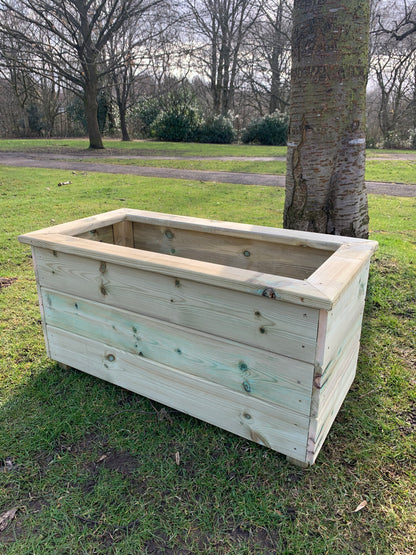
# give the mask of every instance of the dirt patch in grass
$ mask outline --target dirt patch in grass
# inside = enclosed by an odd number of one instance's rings
[[[400,427],[400,431],[406,435],[410,435],[416,433],[416,404],[415,402],[410,410],[399,415],[405,422],[406,424]]]
[[[156,531],[153,538],[145,542],[144,547],[145,554],[159,555],[164,554],[192,555],[195,553],[213,552],[212,549],[219,553],[228,553],[232,548],[237,551],[240,547],[243,552],[271,554],[279,552],[282,545],[282,539],[278,530],[268,530],[265,528],[241,524],[232,526],[219,536],[209,535],[196,527],[189,531],[186,537],[178,537],[172,541],[164,531]]]
[[[102,455],[96,464],[98,468],[102,467],[111,470],[117,471],[125,475],[131,475],[137,469],[138,463],[136,458],[130,454],[126,452],[122,452],[112,451]]]
[[[119,472],[124,475],[132,475],[138,466],[137,458],[129,453],[113,449],[108,446],[107,438],[94,433],[87,433],[80,441],[73,444],[67,444],[64,438],[59,442],[56,450],[59,452],[68,452],[78,457],[84,453],[88,453],[101,452],[92,463],[88,465],[89,470],[94,474],[98,471],[103,468]]]
[[[8,287],[14,283],[17,279],[16,277],[0,277],[0,289]]]

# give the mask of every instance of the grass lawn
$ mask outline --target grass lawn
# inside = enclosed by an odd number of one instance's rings
[[[141,160],[119,158],[115,159],[105,158],[83,158],[79,160],[83,162],[105,163],[121,165],[131,165],[151,167],[157,167],[212,171],[241,172],[285,175],[286,171],[286,162],[282,161],[252,161],[194,160],[159,160],[155,159],[151,160]],[[416,184],[416,161],[390,160],[367,160],[366,165],[366,180],[371,181],[391,182],[412,184]]]
[[[284,175],[286,171],[286,161],[276,161],[204,160],[203,157],[286,157],[286,147],[279,147],[255,145],[222,145],[191,143],[177,143],[157,141],[141,141],[123,142],[119,140],[108,140],[104,142],[106,148],[101,151],[90,151],[88,156],[84,156],[89,142],[85,139],[26,139],[12,140],[0,139],[0,150],[28,151],[32,150],[51,151],[63,154],[80,154],[80,161],[142,166],[213,171],[223,171],[257,173]],[[366,177],[367,181],[397,182],[416,185],[416,160],[384,159],[390,156],[404,157],[414,155],[414,151],[386,150],[369,149],[366,156],[379,159],[366,161]],[[181,157],[194,156],[202,158],[198,160],[162,160],[160,156],[172,156]],[[153,160],[124,158],[121,156],[155,156]],[[108,158],[105,154],[113,156]]]
[[[86,553],[265,554],[413,554],[416,550],[416,441],[416,198],[369,196],[371,236],[381,245],[372,262],[357,377],[314,466],[304,471],[289,464],[283,456],[75,370],[62,370],[45,356],[34,274],[28,248],[16,242],[18,234],[123,206],[281,227],[284,191],[276,188],[231,185],[113,175],[0,167],[0,277],[17,278],[0,291],[0,333],[3,345],[0,360],[0,552],[9,554]],[[58,182],[71,180],[71,184],[58,187]]]
[[[179,156],[247,156],[251,157],[262,156],[285,156],[286,152],[286,147],[281,147],[254,145],[223,145],[192,143],[182,143],[155,141],[139,141],[123,142],[119,140],[107,140],[104,140],[105,149],[109,149],[133,154],[138,154],[160,156],[166,155]],[[12,140],[0,139],[0,150],[19,150],[23,151],[32,149],[49,149],[53,148],[58,149],[63,153],[72,149],[88,149],[89,142],[85,139],[24,139]]]

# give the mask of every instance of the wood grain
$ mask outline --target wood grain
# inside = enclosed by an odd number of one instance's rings
[[[289,245],[250,238],[216,234],[179,228],[172,226],[151,225],[147,223],[134,223],[134,246],[139,249],[182,257],[271,274],[300,279],[305,279],[317,269],[329,256],[328,250],[295,245]]]
[[[324,293],[308,283],[308,280],[301,280],[279,276],[185,258],[172,256],[136,249],[86,240],[64,235],[54,234],[39,234],[35,236],[25,236],[19,240],[29,244],[56,252],[75,255],[84,259],[88,258],[129,268],[141,269],[167,276],[192,280],[200,283],[216,285],[225,288],[286,301],[303,306],[331,309],[332,301]]]
[[[77,238],[86,239],[93,241],[102,242],[110,244],[114,244],[113,225],[108,225],[110,226],[105,226],[98,228],[93,229],[76,235]]]
[[[59,362],[78,369],[167,405],[236,434],[279,451],[284,454],[302,461],[306,459],[306,436],[309,419],[304,416],[251,397],[159,363],[140,358],[133,354],[122,351],[65,331],[48,326],[48,335],[52,346],[51,353],[53,358]]]
[[[39,249],[36,254],[40,281],[44,287],[126,310],[153,317],[172,323],[270,351],[306,362],[313,362],[315,358],[318,311],[281,301],[179,279],[104,263],[75,256]]]
[[[100,342],[104,345],[113,347],[212,381],[216,383],[295,411],[309,416],[313,371],[313,365],[230,341],[151,318],[129,311],[118,309],[94,302],[50,290],[43,290],[43,303],[45,307],[45,319],[47,324]]]
[[[18,239],[32,247],[43,325],[48,355],[62,364],[76,368],[161,402],[276,450],[299,463],[313,464],[355,376],[370,257],[378,245],[373,241],[270,228],[135,210],[121,209],[23,235]]]

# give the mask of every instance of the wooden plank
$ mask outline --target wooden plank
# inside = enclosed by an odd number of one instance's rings
[[[362,245],[365,249],[368,241],[361,239],[323,234],[238,223],[204,219],[185,216],[123,208],[39,230],[23,235],[19,239],[23,242],[28,242],[38,234],[61,234],[74,235],[92,230],[107,225],[127,220],[133,222],[167,226],[173,225],[178,228],[210,233],[255,239],[263,241],[277,242],[282,244],[296,246],[307,246],[312,248],[323,249],[333,252],[343,244],[356,245]],[[377,245],[374,241],[369,242]]]
[[[327,259],[307,280],[309,284],[314,286],[332,301],[332,305],[336,304],[345,291],[354,280],[364,267],[368,267],[371,256],[379,244],[374,241],[364,241],[357,244],[344,244]]]
[[[151,225],[147,223],[134,223],[134,243],[136,248],[159,253],[188,258],[270,274],[280,275],[297,279],[305,279],[315,271],[328,257],[330,253],[326,250],[305,246],[289,245],[259,240],[250,238],[210,233],[178,228],[174,226]]]
[[[36,257],[36,249],[31,248],[32,254],[32,258],[34,270],[36,281],[40,312],[44,337],[45,345],[46,352],[48,357],[50,357],[50,352],[48,338],[46,332],[45,312],[44,310],[43,299],[40,282]]]
[[[65,254],[37,249],[39,280],[44,287],[148,316],[155,316],[162,320],[270,351],[306,362],[313,362],[315,357],[318,311],[310,308],[221,288],[134,269]]]
[[[194,218],[124,209],[33,232],[19,237],[20,242],[70,253],[77,249],[80,256],[106,256],[106,262],[118,255],[119,263],[136,266],[138,264],[152,266],[152,271],[165,273],[170,266],[176,273],[186,271],[190,275],[217,280],[219,270],[228,287],[247,287],[248,283],[272,289],[275,295],[280,295],[282,299],[319,308],[330,309],[377,247],[377,242],[359,239],[336,237],[326,235],[226,222],[218,222]],[[177,257],[175,263],[169,262],[169,256],[152,253],[143,253],[124,255],[109,245],[96,251],[86,242],[80,244],[72,235],[79,234],[100,227],[125,220],[152,224],[173,226],[179,228],[220,235],[227,235],[254,240],[268,241],[272,243],[325,250],[334,253],[306,280],[289,278],[286,282],[282,276],[257,272],[247,275],[247,270],[240,270],[241,275],[235,272],[235,268],[227,268],[221,264],[221,270],[214,264]],[[257,294],[262,294],[259,288]]]
[[[88,301],[77,296],[71,296],[50,290],[43,290],[43,303],[45,307],[45,317],[47,324],[82,336],[162,364],[173,367],[247,394],[293,410],[305,415],[309,415],[314,365],[298,361],[209,335],[127,311]]]
[[[111,347],[106,347],[97,342],[52,327],[47,325],[52,357],[58,361],[150,398],[241,436],[276,450],[298,460],[305,461],[306,451],[306,437],[308,426],[308,418],[297,413],[268,404],[262,401],[172,368]]]
[[[344,244],[355,244],[364,243],[367,241],[360,239],[300,231],[283,229],[232,222],[214,220],[140,210],[127,209],[127,220],[134,222],[166,226],[173,226],[177,228],[192,230],[223,235],[231,235],[236,237],[257,239],[263,241],[277,242],[288,245],[297,246],[308,246],[312,248],[324,249],[333,252],[340,246]]]
[[[19,236],[19,241],[23,243],[32,244],[31,242],[37,235],[54,234],[60,234],[73,236],[100,229],[101,227],[110,226],[126,219],[129,211],[126,209],[120,209],[92,216],[53,226],[35,231]]]
[[[308,437],[308,452],[307,459],[310,464],[313,464],[333,423],[352,384],[355,376],[358,354],[360,345],[359,340],[361,329],[358,327],[353,335],[349,337],[338,354],[337,358],[331,363],[327,367],[319,378],[315,375],[312,395],[313,401],[311,411],[311,419]]]
[[[110,244],[114,244],[113,225],[108,225],[110,226],[105,226],[100,228],[96,228],[86,232],[81,233],[76,235],[77,238],[87,239],[93,241],[102,242]]]
[[[134,247],[133,230],[133,224],[129,221],[125,220],[118,223],[113,224],[114,244],[127,247]]]
[[[368,260],[357,274],[338,301],[332,310],[328,312],[324,342],[325,346],[322,359],[318,359],[319,364],[324,368],[337,356],[337,353],[345,343],[348,337],[352,335],[358,327],[361,328],[367,285],[369,265],[370,261]]]
[[[268,274],[190,259],[166,255],[114,245],[99,243],[62,235],[36,235],[36,237],[26,237],[25,241],[33,245],[50,250],[57,253],[74,254],[83,258],[89,258],[106,263],[114,263],[123,267],[140,269],[177,278],[182,278],[234,290],[286,301],[303,306],[331,309],[332,301],[307,281]]]
[[[340,348],[336,358],[330,362],[324,370],[320,382],[320,397],[319,408],[317,418],[320,420],[324,419],[329,407],[333,404],[341,389],[340,384],[344,380],[349,381],[347,370],[354,379],[360,343],[359,339],[361,330],[360,326],[355,326],[355,330],[353,334],[348,336],[344,344]]]

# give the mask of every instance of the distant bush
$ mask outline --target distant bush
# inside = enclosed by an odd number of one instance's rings
[[[161,99],[158,97],[150,97],[146,96],[139,99],[137,103],[130,112],[130,119],[132,126],[134,135],[141,137],[146,138],[151,136],[151,126],[161,111],[162,109]]]
[[[203,118],[193,93],[190,89],[182,88],[158,97],[144,97],[140,99],[130,113],[130,118],[135,136],[146,137],[154,137],[161,140],[179,142],[183,141],[187,142],[192,141],[206,143],[229,144],[235,140],[235,134],[231,118],[220,115]]]
[[[172,92],[167,95],[163,101],[164,107],[153,122],[151,126],[151,134],[161,140],[178,142],[183,141],[192,141],[197,140],[199,128],[202,121],[198,107],[196,106],[195,99],[192,93],[185,89]]]
[[[197,139],[200,120],[198,111],[194,108],[190,106],[184,107],[179,110],[174,110],[170,109],[161,111],[151,126],[152,135],[163,141],[172,141],[176,142],[187,141],[193,141]]]
[[[85,111],[85,107],[83,101],[78,97],[74,97],[71,102],[67,106],[66,111],[72,131],[71,135],[84,135],[88,134],[87,121]]]
[[[274,113],[255,120],[250,123],[247,128],[243,130],[241,139],[244,144],[257,143],[263,145],[286,145],[288,126],[288,116],[277,111]]]
[[[235,140],[235,133],[231,119],[221,115],[217,116],[214,116],[202,122],[199,127],[198,134],[198,141],[202,143],[229,144]]]
[[[32,103],[27,109],[28,122],[31,132],[39,136],[41,135],[45,127],[41,111],[38,105]]]

